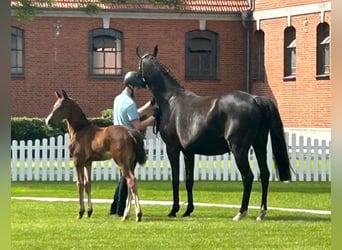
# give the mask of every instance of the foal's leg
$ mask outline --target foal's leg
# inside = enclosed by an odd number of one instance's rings
[[[136,221],[136,222],[140,222],[142,217],[142,214],[140,202],[138,193],[138,189],[137,185],[136,180],[134,177],[133,180],[134,183],[131,190],[132,194],[135,204]]]
[[[168,215],[170,217],[176,217],[176,213],[178,212],[180,207],[179,202],[179,160],[180,152],[178,151],[171,150],[168,148],[167,147],[167,152],[169,160],[171,165],[172,173],[172,177],[173,197],[173,205],[172,209]]]
[[[123,220],[127,219],[129,217],[129,213],[131,204],[132,197],[133,197],[135,204],[136,222],[140,222],[142,218],[142,212],[139,199],[137,186],[136,179],[133,172],[131,170],[127,170],[127,168],[122,168],[122,173],[125,178],[126,178],[127,182],[128,190],[129,188],[126,206],[123,218],[121,219]]]
[[[257,158],[258,164],[260,170],[260,174],[262,189],[262,197],[261,202],[260,213],[258,217],[257,216],[257,220],[262,220],[265,218],[267,209],[267,198],[269,182],[270,173],[267,164],[267,163],[266,145],[267,141],[267,133],[265,137],[266,139],[266,140],[262,140],[260,143],[253,145],[254,150]]]
[[[93,209],[91,199],[91,162],[89,163],[87,163],[84,169],[85,181],[85,190],[87,194],[88,198],[88,207],[87,216],[90,217],[91,217],[92,213],[93,213]]]
[[[129,218],[130,214],[131,205],[132,199],[132,193],[130,189],[128,189],[127,198],[126,200],[126,204],[124,212],[122,219],[122,221],[123,221]]]
[[[187,192],[188,204],[187,209],[183,215],[183,217],[188,216],[192,213],[194,209],[193,200],[193,194],[192,189],[193,191],[194,177],[194,155],[190,155],[186,156],[184,155],[185,164],[186,176],[186,188]]]
[[[242,177],[243,185],[244,189],[243,190],[243,194],[241,206],[239,213],[233,218],[234,221],[238,221],[247,215],[249,201],[252,187],[253,179],[254,177],[249,165],[248,158],[248,149],[243,149],[236,146],[232,146],[232,152],[234,155],[237,165]]]
[[[77,187],[79,195],[79,204],[80,208],[79,209],[79,213],[77,218],[80,219],[83,217],[85,211],[84,204],[84,175],[83,166],[76,163],[75,162],[75,166],[77,175]]]

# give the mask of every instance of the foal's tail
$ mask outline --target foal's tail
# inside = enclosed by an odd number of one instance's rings
[[[270,124],[270,130],[272,149],[276,166],[279,174],[279,179],[282,181],[286,181],[291,180],[291,173],[290,175],[291,168],[288,155],[287,147],[284,135],[284,130],[283,125],[278,108],[272,100],[262,97],[256,97],[256,102],[260,105],[258,106],[262,106],[264,111],[266,111],[266,115],[268,124]]]
[[[136,163],[139,163],[141,165],[145,163],[146,161],[146,154],[145,149],[144,142],[143,138],[141,134],[138,130],[133,129],[131,130],[130,130],[133,141],[134,139],[135,145],[135,151],[136,155],[134,165],[135,167]]]

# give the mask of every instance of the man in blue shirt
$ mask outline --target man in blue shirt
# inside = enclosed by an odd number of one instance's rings
[[[154,103],[153,99],[149,101],[144,105],[138,109],[136,104],[134,100],[133,100],[135,88],[142,88],[145,84],[143,79],[136,71],[131,71],[126,73],[123,83],[125,84],[125,87],[121,94],[120,94],[114,98],[113,107],[113,121],[114,125],[124,125],[130,128],[140,130],[140,131],[144,129],[148,126],[153,125],[155,121],[155,117],[158,112],[155,111],[153,112],[155,102]],[[115,191],[109,214],[115,214],[122,217],[125,209],[128,190],[126,180],[122,175]],[[147,115],[153,113],[153,114],[146,119],[142,121],[140,119],[141,116]]]

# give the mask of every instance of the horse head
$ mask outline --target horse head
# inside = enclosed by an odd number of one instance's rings
[[[69,117],[70,109],[68,107],[71,99],[68,97],[67,93],[63,90],[62,89],[62,94],[56,91],[55,94],[55,95],[57,99],[53,107],[51,112],[46,119],[46,125],[51,125],[56,124]]]
[[[157,59],[158,50],[158,46],[156,45],[154,49],[154,50],[153,54],[147,53],[143,55],[141,52],[139,47],[136,48],[136,53],[139,59],[139,67],[138,65],[139,73],[144,78],[148,88],[151,88],[150,81],[149,83],[148,79],[151,79],[154,74],[158,73],[158,71],[160,67],[160,65]]]

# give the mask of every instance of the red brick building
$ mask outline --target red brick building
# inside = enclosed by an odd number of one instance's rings
[[[171,7],[137,3],[133,4],[99,4],[100,12],[90,15],[80,8],[83,1],[71,0],[56,0],[50,7],[37,2],[39,11],[33,20],[28,22],[18,22],[15,8],[19,3],[12,0],[12,53],[11,116],[46,117],[54,101],[53,91],[64,89],[76,99],[88,116],[100,116],[100,111],[112,107],[112,100],[123,88],[122,79],[125,72],[137,69],[138,61],[134,50],[138,45],[143,52],[151,52],[157,43],[159,47],[159,60],[169,67],[178,80],[187,88],[201,95],[218,95],[234,90],[244,90],[259,95],[266,95],[276,100],[286,127],[291,128],[329,129],[331,125],[331,92],[329,51],[331,19],[331,1],[308,0],[294,1],[284,1],[240,0],[232,1],[204,0],[198,1],[186,0],[181,12]],[[152,96],[148,90],[141,90],[136,95],[140,105]],[[201,64],[198,58],[205,58],[206,64]]]

